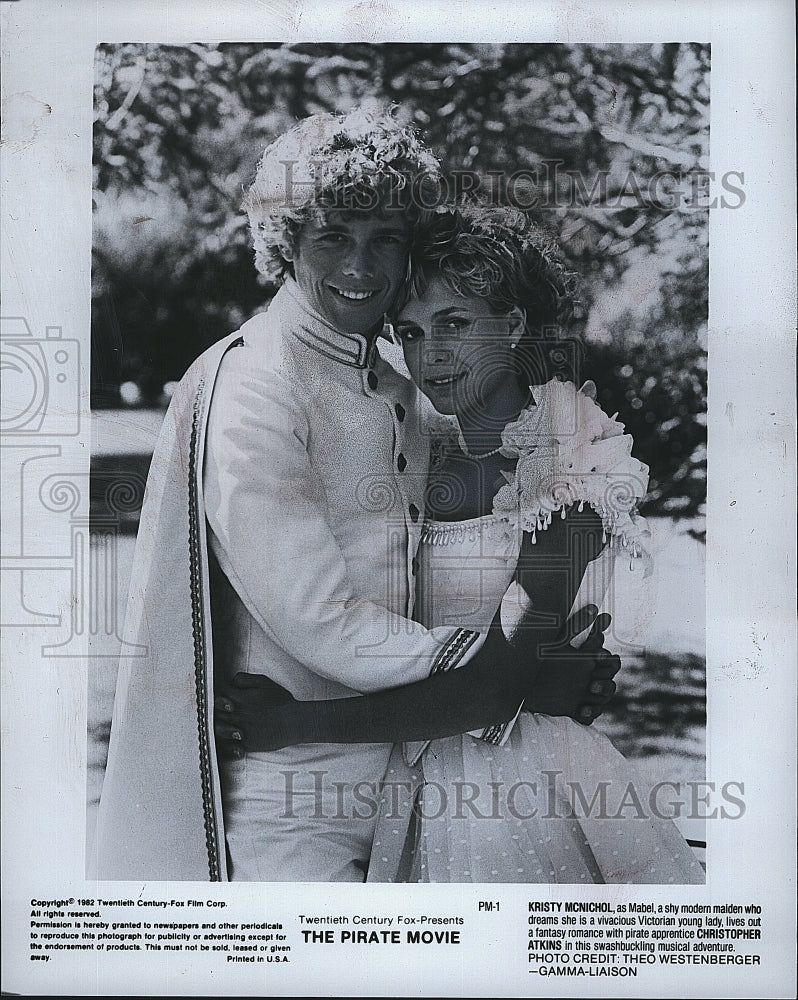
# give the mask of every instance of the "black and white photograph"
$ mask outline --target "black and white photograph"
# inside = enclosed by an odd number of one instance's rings
[[[761,137],[787,127],[795,85],[753,50],[747,85],[734,76],[742,11],[669,17],[653,2],[626,24],[613,4],[567,15],[523,5],[492,31],[456,30],[449,4],[403,16],[380,2],[211,13],[176,3],[174,21],[89,1],[58,17],[65,34],[37,26],[64,74],[22,68],[34,0],[4,1],[4,162],[10,179],[3,267],[4,904],[15,926],[2,941],[14,967],[3,987],[18,993],[221,995],[242,990],[274,995],[585,995],[788,996],[794,976],[795,693],[794,546],[794,221],[793,138],[776,164]],[[779,29],[795,16],[777,3],[750,12],[752,30],[795,60]]]
[[[145,481],[150,455],[130,451],[172,406],[150,476],[130,591],[132,607],[120,679],[99,659],[90,733],[100,768],[114,688],[118,698],[89,869],[104,878],[223,878],[262,881],[703,882],[702,839],[687,843],[671,820],[690,809],[681,785],[704,778],[703,562],[706,446],[709,46],[694,45],[285,45],[102,46],[97,53],[92,403],[108,450],[93,453],[93,507],[106,534],[115,512],[134,528],[129,492]],[[607,713],[616,743],[647,766],[635,770],[593,721],[617,683],[623,694]],[[544,656],[570,630],[590,642]],[[135,545],[120,535],[117,566]]]

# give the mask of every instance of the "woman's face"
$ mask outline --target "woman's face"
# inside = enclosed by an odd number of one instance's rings
[[[413,379],[439,412],[459,416],[500,414],[501,402],[509,383],[517,385],[519,375],[514,360],[514,346],[519,340],[524,328],[524,312],[516,308],[509,313],[498,313],[482,298],[458,295],[440,277],[432,280],[420,296],[412,298],[396,317],[394,327],[402,343],[405,359]]]

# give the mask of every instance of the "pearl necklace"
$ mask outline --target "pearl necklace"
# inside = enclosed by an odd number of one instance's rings
[[[478,461],[481,461],[497,454],[501,451],[504,446],[503,443],[494,449],[479,455],[471,453],[468,449],[462,430],[458,426],[458,444],[461,451],[465,456]],[[529,401],[535,402],[532,397],[532,390],[530,386],[529,391],[529,400],[525,407],[519,412],[523,413],[529,406]]]
[[[492,450],[479,455],[471,453],[468,449],[462,430],[458,430],[458,444],[462,453],[467,457],[480,461],[496,454],[500,452],[503,446],[503,444]]]

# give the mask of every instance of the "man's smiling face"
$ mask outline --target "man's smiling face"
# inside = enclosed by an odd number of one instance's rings
[[[369,335],[380,329],[386,310],[392,305],[406,275],[408,255],[409,228],[402,209],[392,208],[379,213],[330,211],[322,223],[308,222],[301,227],[294,241],[292,252],[294,276],[312,307],[331,325],[342,332]]]

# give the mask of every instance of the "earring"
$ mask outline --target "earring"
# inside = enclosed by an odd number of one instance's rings
[[[508,313],[510,341],[510,349],[515,350],[523,336],[526,325],[526,310],[516,307]]]

